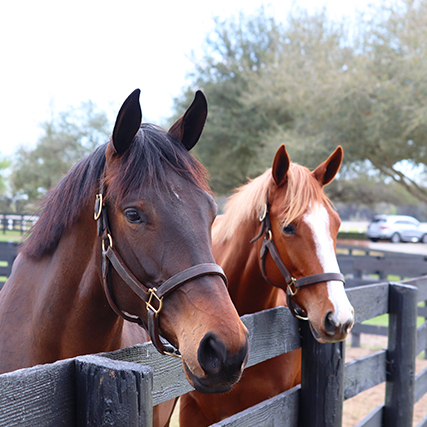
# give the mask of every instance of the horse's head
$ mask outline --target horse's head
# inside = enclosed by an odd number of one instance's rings
[[[247,331],[229,297],[222,270],[215,264],[211,249],[211,226],[217,211],[217,206],[206,184],[205,170],[188,152],[197,142],[201,134],[207,114],[207,105],[204,95],[199,91],[185,114],[167,132],[151,125],[141,125],[141,114],[139,102],[139,91],[134,91],[124,103],[118,115],[111,140],[107,147],[105,177],[101,186],[105,205],[98,200],[96,208],[103,249],[104,274],[108,278],[104,282],[111,306],[117,313],[146,327],[149,331],[154,343],[161,352],[170,352],[170,345],[160,339],[160,335],[179,350],[187,378],[196,389],[203,392],[225,392],[239,379],[247,359],[248,349]]]
[[[264,229],[265,233],[264,246],[264,265],[266,276],[271,283],[281,287],[287,292],[289,309],[299,317],[308,318],[314,335],[320,342],[333,342],[345,339],[354,322],[354,311],[346,295],[344,288],[344,279],[340,272],[336,257],[336,240],[340,224],[340,218],[323,191],[323,187],[333,180],[341,165],[343,153],[342,148],[338,147],[325,162],[321,163],[313,172],[290,161],[284,145],[276,152],[271,171],[272,178],[265,210]]]

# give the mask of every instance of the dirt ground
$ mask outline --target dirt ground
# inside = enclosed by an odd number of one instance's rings
[[[343,422],[342,427],[353,427],[374,409],[384,402],[385,392],[385,383],[380,385],[366,391],[344,402],[343,413]],[[348,361],[368,355],[386,347],[388,338],[379,336],[361,334],[361,348],[356,348],[346,347],[346,361]],[[427,412],[427,394],[415,405],[413,427],[417,426]],[[416,375],[427,366],[427,360],[417,358],[416,363]],[[171,427],[178,427],[178,412],[175,410],[171,423]]]
[[[374,409],[379,405],[384,402],[385,390],[385,384],[381,384],[368,390],[344,402],[343,415],[343,427],[353,427]],[[356,348],[346,347],[346,362],[375,352],[387,346],[387,338],[378,336],[361,334],[361,348]],[[413,426],[417,426],[427,412],[427,394],[415,405]],[[416,358],[416,375],[427,366],[427,360]]]

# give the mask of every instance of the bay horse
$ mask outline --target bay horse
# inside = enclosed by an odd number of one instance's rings
[[[354,311],[344,291],[344,278],[340,272],[336,257],[336,240],[341,220],[322,189],[335,178],[342,162],[343,150],[339,147],[311,173],[307,168],[291,162],[283,144],[276,152],[271,169],[242,187],[231,197],[227,204],[224,215],[217,217],[213,227],[213,250],[215,259],[228,275],[230,295],[240,315],[252,313],[282,305],[287,306],[295,316],[309,321],[313,335],[319,342],[337,342],[345,339],[354,322]],[[204,427],[219,421],[293,387],[301,382],[301,353],[300,348],[246,369],[240,381],[227,394],[203,395],[195,391],[181,397],[180,410],[180,427]]]
[[[225,392],[240,378],[247,359],[248,349],[247,331],[229,297],[222,269],[215,263],[211,246],[211,226],[218,210],[206,181],[206,170],[188,151],[197,143],[203,129],[207,114],[207,101],[200,90],[185,113],[167,132],[151,124],[142,124],[138,88],[124,102],[117,117],[111,139],[75,165],[47,196],[42,213],[14,263],[11,274],[0,294],[0,373],[86,354],[110,351],[151,340],[160,352],[180,356],[187,380],[200,392]],[[168,412],[163,420],[155,417],[155,425],[165,425],[170,417]]]

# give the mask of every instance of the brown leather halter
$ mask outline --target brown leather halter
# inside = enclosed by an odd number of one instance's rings
[[[206,275],[219,275],[227,286],[227,279],[221,267],[214,263],[203,263],[188,268],[174,275],[157,287],[148,287],[139,281],[128,268],[118,253],[113,246],[113,240],[109,225],[107,210],[103,196],[104,192],[102,180],[100,191],[96,196],[94,218],[97,222],[98,235],[101,236],[102,254],[102,279],[104,291],[111,307],[117,315],[128,321],[136,323],[143,327],[147,330],[154,345],[160,353],[176,357],[181,357],[179,350],[166,341],[159,333],[159,315],[162,309],[163,303],[163,298],[171,293],[181,286],[190,281]],[[129,316],[119,309],[112,296],[108,276],[109,268],[110,265],[114,268],[121,278],[132,290],[135,294],[145,302],[148,314],[148,325],[139,317]]]
[[[287,285],[286,294],[288,307],[294,316],[302,320],[308,320],[307,314],[298,306],[293,301],[293,297],[297,294],[300,287],[306,286],[328,281],[341,281],[345,286],[345,277],[340,273],[321,273],[303,277],[298,279],[293,277],[281,259],[280,254],[274,242],[270,216],[270,206],[267,192],[266,202],[262,213],[259,219],[261,223],[261,228],[259,232],[251,241],[252,243],[259,239],[264,233],[264,238],[260,253],[260,258],[261,272],[265,280],[273,286],[277,286],[268,279],[265,269],[265,262],[267,254],[269,253],[285,280]]]

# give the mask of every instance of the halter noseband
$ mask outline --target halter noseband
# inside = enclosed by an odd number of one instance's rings
[[[261,223],[261,228],[259,232],[251,241],[252,243],[259,239],[264,233],[264,238],[260,252],[261,272],[265,280],[272,285],[277,286],[268,279],[265,269],[265,262],[267,254],[269,253],[285,280],[287,285],[286,293],[288,306],[292,314],[297,318],[304,320],[308,320],[307,314],[293,302],[293,297],[297,294],[300,287],[306,286],[328,281],[341,281],[345,286],[345,277],[340,273],[321,273],[303,277],[298,279],[293,277],[281,259],[280,254],[274,242],[270,216],[270,206],[267,192],[266,202],[262,213],[259,219]]]
[[[163,304],[163,298],[168,295],[181,286],[190,281],[206,275],[219,275],[227,286],[227,279],[221,267],[214,263],[203,263],[188,268],[174,275],[157,287],[148,287],[139,281],[128,268],[118,253],[113,246],[113,240],[109,225],[107,210],[103,199],[104,187],[101,179],[101,186],[99,194],[96,195],[94,218],[97,222],[97,227],[98,235],[101,236],[102,254],[102,280],[103,286],[109,305],[117,315],[128,321],[136,323],[143,327],[147,330],[154,345],[160,353],[176,357],[181,357],[179,350],[169,343],[165,343],[159,332],[159,313],[161,312]],[[113,267],[122,279],[132,290],[135,294],[145,302],[148,314],[148,325],[139,317],[129,316],[119,309],[112,296],[108,280],[109,264]]]

